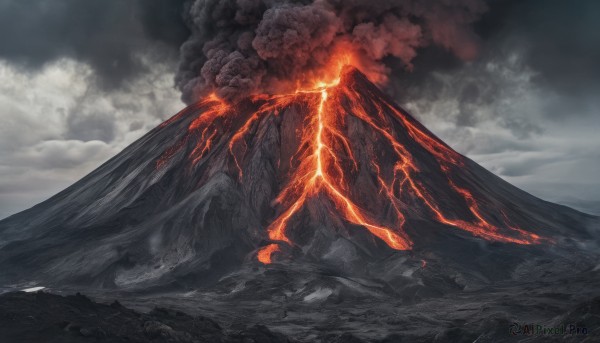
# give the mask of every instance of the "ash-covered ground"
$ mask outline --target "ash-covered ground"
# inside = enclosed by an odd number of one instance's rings
[[[140,313],[126,308],[116,301],[110,304],[99,304],[78,293],[64,297],[44,292],[31,293],[17,292],[0,295],[0,337],[2,342],[150,342],[225,342],[229,343],[260,342],[284,343],[289,341],[285,336],[272,332],[263,326],[248,327],[237,331],[225,330],[217,323],[207,318],[199,316],[190,316],[182,312],[161,308],[155,308],[147,313]]]
[[[530,280],[523,274],[523,282],[507,281],[471,290],[457,289],[441,295],[429,287],[415,287],[412,294],[406,290],[403,297],[386,295],[385,285],[372,281],[348,279],[322,274],[307,282],[298,284],[299,288],[273,283],[273,279],[290,280],[286,271],[266,270],[264,277],[271,280],[262,282],[261,277],[218,292],[191,291],[183,293],[140,295],[118,294],[124,305],[146,312],[156,306],[174,308],[185,312],[211,317],[235,331],[249,325],[264,325],[293,339],[302,342],[544,342],[552,341],[581,342],[600,342],[600,270],[596,268],[577,275],[557,275],[548,270],[550,277]],[[565,328],[566,332],[539,334],[515,330],[514,323],[547,328]],[[111,297],[101,294],[93,294],[97,299],[109,301]],[[553,269],[552,263],[539,267]]]
[[[103,306],[81,297],[66,297],[35,293],[6,293],[0,296],[0,332],[12,342],[22,342],[35,336],[44,341],[98,341],[231,342],[561,342],[600,342],[600,271],[597,267],[571,274],[568,266],[548,262],[521,276],[521,281],[509,280],[470,289],[454,279],[454,290],[439,293],[441,283],[451,283],[451,279],[429,279],[423,274],[427,267],[413,272],[423,285],[403,288],[403,296],[395,295],[389,284],[370,280],[351,279],[315,270],[293,271],[275,266],[247,271],[248,275],[238,274],[225,278],[210,290],[194,289],[172,292],[125,292],[87,289],[86,295]],[[75,289],[45,289],[41,291],[64,295],[75,294]],[[115,299],[122,305],[114,305]]]

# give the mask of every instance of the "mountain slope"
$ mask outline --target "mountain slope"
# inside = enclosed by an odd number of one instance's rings
[[[485,282],[513,277],[537,259],[560,257],[583,260],[573,254],[576,242],[591,239],[590,229],[598,226],[598,218],[543,201],[514,187],[452,150],[388,98],[355,69],[346,68],[335,82],[287,95],[250,97],[232,105],[212,96],[187,108],[152,131],[75,184],[46,201],[0,222],[0,284],[32,283],[127,288],[210,286],[223,281],[226,274],[251,279],[256,269],[272,262],[272,269],[318,270],[346,277],[383,279],[392,284],[402,283],[414,271],[422,268],[436,288],[454,288],[458,278]]]

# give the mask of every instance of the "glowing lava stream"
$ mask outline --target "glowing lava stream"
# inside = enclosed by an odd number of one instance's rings
[[[245,119],[241,127],[233,132],[228,143],[228,150],[234,161],[241,182],[243,178],[242,166],[235,152],[238,143],[243,143],[243,155],[247,148],[244,138],[262,116],[276,115],[293,104],[308,104],[308,112],[304,120],[299,146],[293,159],[299,163],[293,168],[288,180],[274,202],[283,210],[267,228],[269,239],[274,241],[258,250],[257,259],[264,264],[272,263],[272,254],[279,251],[281,243],[293,244],[286,234],[289,222],[301,211],[307,200],[321,194],[327,196],[342,217],[350,223],[361,226],[396,250],[410,250],[413,244],[404,230],[405,218],[402,210],[407,204],[400,199],[406,190],[422,203],[434,220],[446,225],[455,227],[487,240],[520,244],[534,244],[551,240],[513,226],[501,209],[506,234],[486,219],[475,197],[468,189],[459,187],[451,176],[451,170],[464,167],[462,156],[429,134],[408,116],[380,95],[371,92],[365,96],[350,84],[341,84],[339,72],[338,79],[329,83],[319,82],[313,89],[299,90],[292,94],[274,95],[258,95],[251,98],[252,102],[260,105],[258,110]],[[380,193],[384,196],[395,216],[392,228],[376,224],[365,211],[352,201],[350,185],[345,178],[349,169],[358,172],[359,166],[351,146],[351,141],[344,130],[345,122],[350,115],[368,127],[391,149],[393,164],[391,179],[387,182],[383,171],[374,155],[370,164],[380,187]],[[232,106],[213,94],[190,108],[195,111],[201,108],[207,108],[189,124],[187,134],[175,145],[167,149],[156,163],[157,170],[161,168],[193,138],[197,143],[188,157],[194,166],[211,151],[213,145],[219,143],[240,118]],[[420,171],[411,151],[396,139],[395,132],[400,124],[414,142],[435,158],[442,173],[446,176],[448,188],[468,209],[472,217],[471,221],[447,217],[423,184],[415,177]],[[191,112],[185,109],[161,126],[165,126]],[[344,162],[353,165],[345,168]]]
[[[331,175],[325,171],[327,167],[327,154],[333,161],[333,167],[339,170],[339,177],[343,177],[343,172],[332,147],[327,145],[324,138],[326,130],[334,136],[343,141],[350,155],[351,151],[345,137],[334,128],[326,125],[327,121],[326,115],[333,116],[327,109],[327,102],[329,95],[329,89],[338,85],[339,79],[331,84],[320,84],[316,91],[299,91],[299,93],[321,93],[315,116],[317,130],[312,140],[313,153],[303,159],[299,168],[301,172],[293,177],[294,182],[282,191],[277,201],[281,203],[298,188],[301,188],[300,195],[294,203],[278,218],[268,227],[269,239],[276,241],[283,241],[292,244],[285,234],[285,229],[289,221],[302,207],[309,196],[315,195],[321,191],[325,191],[342,213],[345,219],[354,224],[364,227],[392,248],[398,250],[406,250],[411,248],[412,243],[408,237],[402,237],[389,228],[377,225],[369,221],[358,206],[351,201],[343,188],[343,182],[340,187],[331,179]],[[275,251],[272,244],[261,249],[258,254],[258,260],[266,264],[271,263],[271,253]],[[352,159],[356,166],[356,161]]]
[[[231,107],[214,93],[208,96],[203,100],[185,109],[160,125],[162,128],[178,120],[192,109],[196,110],[207,105],[209,109],[193,120],[188,127],[188,132],[180,143],[167,149],[158,160],[155,168],[160,169],[165,166],[168,161],[176,154],[180,151],[192,136],[199,133],[199,138],[198,143],[192,152],[190,156],[194,165],[201,160],[210,149],[218,133],[218,129],[214,124],[215,120],[220,117],[224,117]]]
[[[460,155],[428,135],[408,120],[406,116],[382,98],[377,99],[396,115],[411,137],[422,147],[435,157],[439,164],[440,169],[447,177],[450,188],[464,200],[474,218],[474,223],[446,217],[426,190],[412,175],[420,171],[413,159],[412,155],[392,134],[391,124],[381,125],[377,121],[387,122],[383,109],[378,103],[374,104],[377,109],[377,117],[370,116],[364,109],[365,102],[358,93],[346,87],[338,87],[339,80],[331,84],[320,84],[316,90],[297,92],[311,94],[320,93],[320,101],[316,106],[316,115],[308,116],[316,119],[316,123],[309,123],[308,128],[316,127],[314,136],[310,140],[302,141],[313,149],[311,154],[301,156],[301,164],[291,178],[291,182],[278,196],[277,203],[284,204],[291,198],[297,199],[268,227],[269,239],[293,244],[285,234],[288,223],[294,215],[298,213],[308,198],[322,191],[327,194],[347,221],[365,228],[392,248],[398,250],[409,250],[413,243],[403,230],[405,219],[401,209],[403,204],[395,194],[406,188],[424,203],[433,213],[436,220],[441,223],[456,227],[487,240],[521,244],[535,244],[541,242],[541,237],[508,224],[505,217],[506,229],[512,231],[514,235],[506,235],[499,232],[499,228],[487,221],[482,215],[476,200],[468,190],[460,188],[451,180],[449,173],[452,167],[460,167],[464,165]],[[350,200],[343,170],[332,145],[335,139],[342,142],[356,168],[357,164],[347,139],[338,129],[343,120],[337,122],[333,119],[336,114],[346,113],[339,99],[341,93],[350,101],[351,114],[379,133],[393,149],[397,159],[394,169],[394,174],[390,183],[386,182],[381,175],[379,166],[375,160],[373,164],[382,191],[389,200],[397,219],[397,230],[372,223],[359,207]],[[258,259],[264,264],[272,263],[271,254],[279,250],[275,242],[259,250]],[[330,92],[334,92],[338,98],[329,103]]]

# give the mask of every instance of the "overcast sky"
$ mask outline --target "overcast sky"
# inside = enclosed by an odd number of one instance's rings
[[[101,1],[61,0],[0,0],[0,185],[0,218],[30,207],[70,185],[184,106],[174,85],[179,59],[179,48],[190,33],[181,17],[186,0],[107,0]],[[474,27],[481,39],[481,52],[473,62],[462,62],[441,48],[424,48],[415,59],[413,71],[394,74],[386,90],[428,127],[454,148],[515,185],[544,199],[564,203],[588,212],[600,214],[600,31],[600,1],[525,0],[517,1],[488,1],[489,10]]]

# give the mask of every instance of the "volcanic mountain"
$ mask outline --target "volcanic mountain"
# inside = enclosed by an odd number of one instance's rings
[[[597,218],[537,198],[514,187],[450,148],[391,100],[356,69],[345,66],[337,79],[287,94],[251,96],[230,104],[213,94],[184,109],[75,184],[41,204],[0,221],[0,283],[5,284],[74,285],[99,288],[144,289],[151,287],[206,287],[236,281],[270,270],[284,279],[315,272],[347,278],[383,280],[397,293],[415,271],[424,275],[422,281],[410,283],[442,290],[512,278],[551,256],[572,259],[565,248],[590,238],[590,225],[597,225]]]

